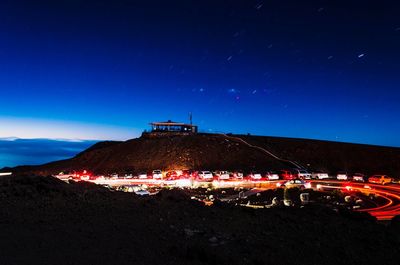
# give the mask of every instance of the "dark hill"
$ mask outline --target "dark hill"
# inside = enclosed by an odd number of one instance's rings
[[[189,169],[210,169],[243,170],[248,171],[252,170],[263,171],[294,167],[293,163],[284,160],[289,159],[311,170],[326,170],[332,173],[343,170],[350,172],[348,173],[360,172],[368,174],[383,173],[395,176],[400,176],[400,148],[365,145],[302,139],[240,135],[203,134],[180,136],[153,136],[146,134],[141,137],[123,142],[104,142],[98,143],[71,159],[49,163],[41,166],[25,167],[19,167],[14,170],[18,172],[41,174],[51,174],[66,170],[73,170],[88,169],[98,173],[127,172],[131,171],[136,172],[157,169],[167,170],[176,168]],[[269,155],[266,151],[271,151],[273,155]],[[282,159],[277,159],[274,155]]]

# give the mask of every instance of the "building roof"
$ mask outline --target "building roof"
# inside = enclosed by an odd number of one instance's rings
[[[170,120],[162,122],[153,122],[149,124],[152,125],[161,125],[168,126],[166,125],[175,126],[194,126],[196,125],[187,124],[179,122],[175,122]]]

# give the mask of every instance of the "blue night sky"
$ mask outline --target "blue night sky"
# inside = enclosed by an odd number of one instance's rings
[[[34,1],[4,0],[0,4],[0,137],[91,139],[128,139],[138,136],[151,121],[168,120],[187,121],[189,111],[202,131],[243,133],[320,139],[385,145],[400,146],[400,5],[394,1],[281,1],[223,1],[213,0],[191,1],[130,1],[114,0],[83,1],[73,0]]]

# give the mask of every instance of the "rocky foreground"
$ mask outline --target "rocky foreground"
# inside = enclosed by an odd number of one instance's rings
[[[79,183],[67,184],[50,177],[8,177],[0,179],[0,264],[194,264],[380,264],[398,264],[400,256],[400,230],[399,223],[395,221],[389,225],[377,224],[373,219],[351,214],[337,213],[323,207],[289,208],[279,208],[260,210],[236,207],[221,203],[208,207],[197,201],[191,200],[183,190],[163,191],[153,197],[141,198],[131,194],[110,191],[104,188],[88,183]]]

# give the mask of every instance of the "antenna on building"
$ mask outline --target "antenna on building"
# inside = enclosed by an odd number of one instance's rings
[[[192,125],[192,112],[189,112],[189,115],[190,125]]]

